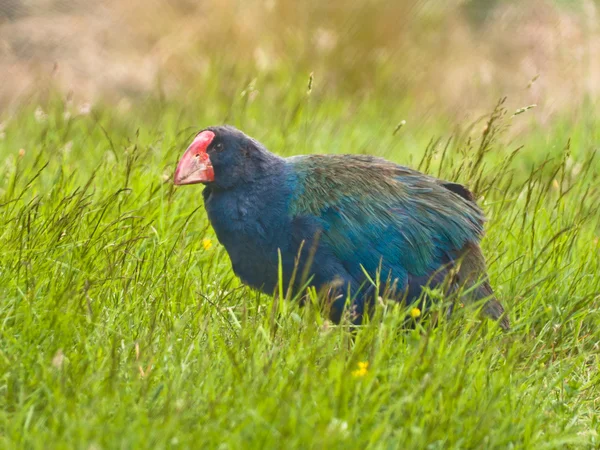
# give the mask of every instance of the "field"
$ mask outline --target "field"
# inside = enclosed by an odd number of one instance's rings
[[[397,447],[402,448],[549,448],[597,446],[600,320],[598,164],[592,144],[594,129],[583,125],[547,136],[535,132],[507,144],[511,121],[527,120],[527,112],[514,116],[502,106],[478,124],[430,142],[424,130],[411,132],[409,122],[394,134],[397,123],[374,114],[377,104],[356,105],[324,98],[312,103],[304,85],[294,99],[286,92],[284,101],[298,104],[294,114],[277,116],[281,101],[255,99],[247,114],[255,120],[229,119],[281,153],[368,151],[469,185],[476,191],[489,218],[484,246],[494,285],[514,324],[510,333],[501,333],[493,323],[479,321],[474,311],[463,311],[434,329],[426,319],[415,330],[401,331],[402,315],[395,307],[380,308],[380,316],[353,335],[347,326],[328,325],[316,308],[278,301],[240,286],[231,271],[228,258],[215,239],[204,213],[199,187],[174,188],[171,178],[175,163],[198,126],[222,120],[232,105],[218,101],[218,93],[203,92],[203,104],[212,106],[207,112],[170,105],[146,104],[142,114],[120,114],[110,107],[79,110],[56,98],[45,111],[25,109],[6,124],[0,147],[2,158],[0,259],[1,311],[1,447],[80,448],[278,447],[297,448]]]
[[[153,94],[115,102],[114,92],[89,104],[53,85],[0,113],[0,448],[222,448],[430,448],[596,448],[600,447],[600,160],[596,154],[600,133],[596,101],[589,91],[556,111],[543,101],[556,84],[536,91],[536,83],[560,82],[560,76],[519,78],[521,92],[508,97],[439,105],[417,85],[406,96],[391,88],[392,73],[344,68],[342,59],[331,62],[340,70],[325,81],[326,56],[314,76],[307,61],[256,74],[252,65],[233,66],[221,59],[192,84],[185,76],[185,96],[158,84]],[[361,153],[377,155],[442,178],[467,184],[476,194],[488,218],[483,246],[493,287],[508,312],[513,327],[506,333],[467,307],[435,326],[425,313],[411,330],[403,326],[406,311],[383,302],[370,322],[354,330],[347,322],[336,327],[325,319],[315,295],[305,307],[246,289],[233,275],[227,255],[217,241],[205,215],[200,186],[176,188],[171,181],[175,165],[197,130],[223,121],[239,127],[280,155],[311,153]],[[359,79],[343,78],[348,71]],[[541,105],[531,105],[534,94]]]

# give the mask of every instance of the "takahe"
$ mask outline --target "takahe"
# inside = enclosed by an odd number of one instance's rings
[[[176,185],[204,183],[203,197],[207,214],[219,241],[229,254],[235,274],[246,284],[269,294],[274,293],[278,283],[280,260],[285,286],[298,290],[309,284],[331,295],[331,320],[338,322],[349,298],[354,319],[358,321],[381,292],[376,292],[372,280],[379,278],[387,287],[385,296],[408,304],[424,297],[422,290],[424,286],[443,289],[446,293],[458,293],[461,302],[483,301],[483,314],[499,321],[503,329],[510,327],[502,305],[496,300],[487,278],[485,263],[479,244],[483,231],[484,216],[469,190],[462,185],[440,180],[380,158],[360,155],[311,155],[282,158],[270,152],[259,142],[231,126],[214,126],[200,132],[183,155],[173,176]]]

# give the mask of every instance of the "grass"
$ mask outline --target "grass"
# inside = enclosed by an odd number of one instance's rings
[[[567,118],[543,129],[532,124],[526,133],[510,136],[511,122],[528,120],[527,112],[514,117],[500,105],[490,126],[461,122],[453,132],[447,122],[429,119],[419,128],[407,109],[380,99],[329,98],[325,93],[308,95],[305,86],[296,90],[262,92],[255,100],[209,87],[183,104],[149,101],[128,112],[97,104],[89,114],[79,114],[74,106],[56,99],[44,106],[45,115],[27,106],[6,121],[0,147],[0,448],[27,448],[595,448],[599,442],[600,243],[600,165],[593,155],[597,125],[591,113],[575,124]],[[197,128],[225,120],[239,126],[280,154],[360,152],[377,154],[474,187],[490,220],[483,245],[494,287],[509,313],[514,328],[506,334],[464,309],[435,329],[426,320],[410,331],[401,330],[403,316],[395,307],[381,307],[377,318],[353,335],[347,325],[333,326],[324,320],[317,307],[277,301],[241,286],[232,274],[228,258],[216,240],[204,214],[199,187],[175,189],[170,179],[175,163]],[[393,134],[402,118],[407,124]]]

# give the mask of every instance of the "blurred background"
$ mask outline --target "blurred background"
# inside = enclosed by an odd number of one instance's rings
[[[25,104],[36,104],[55,92],[85,108],[100,102],[128,111],[140,101],[152,98],[187,103],[202,101],[202,91],[215,88],[224,98],[246,95],[246,102],[287,89],[307,89],[312,74],[314,95],[355,99],[385,99],[385,103],[402,105],[420,118],[432,115],[460,120],[490,111],[499,97],[506,96],[515,108],[536,104],[532,117],[542,126],[558,115],[577,115],[584,105],[596,103],[600,90],[600,35],[597,0],[446,0],[442,1],[412,0],[126,0],[0,0],[0,106],[5,113]]]

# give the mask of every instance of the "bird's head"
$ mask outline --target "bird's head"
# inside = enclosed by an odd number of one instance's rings
[[[218,126],[207,128],[198,133],[179,161],[174,176],[175,185],[203,184],[215,186],[222,189],[229,189],[245,182],[251,181],[260,175],[265,166],[269,165],[270,160],[278,158],[269,152],[258,142],[231,126]]]

